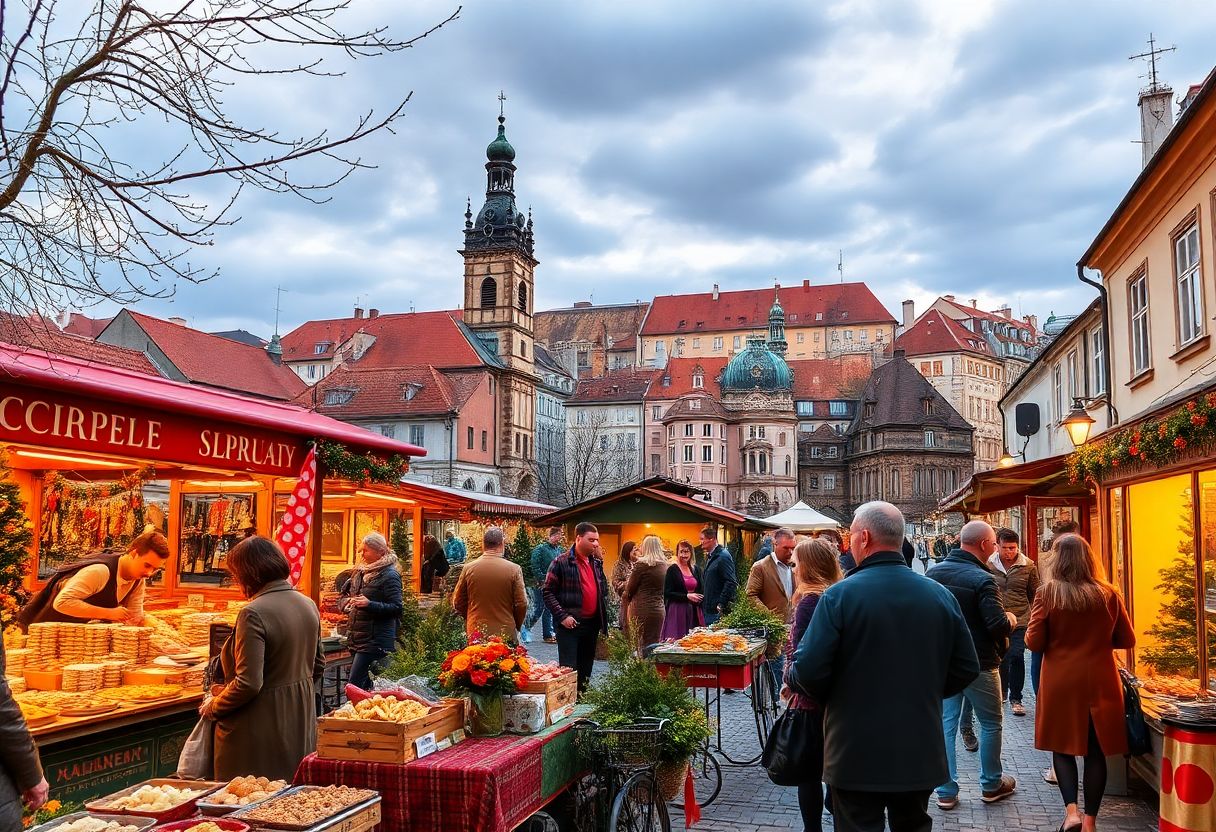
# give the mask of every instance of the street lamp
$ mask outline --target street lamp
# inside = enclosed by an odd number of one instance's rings
[[[1085,398],[1074,398],[1072,411],[1063,419],[1061,424],[1067,432],[1075,448],[1081,447],[1087,440],[1095,421],[1084,409]]]
[[[1015,459],[1009,452],[1007,448],[1005,448],[1002,455],[997,462],[997,466],[1000,468],[1005,468],[1012,467],[1015,463]]]

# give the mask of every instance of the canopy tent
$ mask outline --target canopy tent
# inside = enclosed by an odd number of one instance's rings
[[[838,529],[841,525],[835,520],[800,501],[781,513],[765,518],[765,522],[790,529],[796,532],[808,532]]]

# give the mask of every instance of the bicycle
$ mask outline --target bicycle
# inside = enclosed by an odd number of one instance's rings
[[[580,719],[572,726],[576,747],[591,764],[591,774],[576,786],[575,828],[582,832],[605,830],[612,832],[670,832],[671,828],[666,805],[660,795],[656,773],[661,734],[667,721],[654,718],[644,718],[632,725],[606,729],[592,720]]]
[[[719,795],[722,785],[722,777],[721,764],[710,748],[708,738],[704,745],[694,751],[690,756],[690,771],[692,775],[694,792],[697,805],[703,808],[711,804]],[[670,804],[683,812],[685,806],[682,791]]]

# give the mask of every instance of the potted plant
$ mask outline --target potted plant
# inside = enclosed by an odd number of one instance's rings
[[[775,658],[783,648],[788,634],[788,626],[784,620],[766,607],[745,595],[738,598],[731,610],[713,625],[714,629],[728,629],[740,631],[746,634],[765,638],[767,645],[766,657],[770,659]]]
[[[510,647],[498,636],[483,640],[475,640],[464,649],[450,651],[440,667],[439,682],[444,691],[461,695],[467,695],[470,701],[469,718],[471,733],[475,736],[495,736],[502,733],[504,725],[503,695],[514,692],[531,665],[523,646]]]
[[[683,787],[690,755],[710,737],[709,722],[703,709],[688,692],[688,687],[677,671],[663,678],[652,661],[638,657],[629,636],[615,629],[608,637],[609,663],[607,672],[584,694],[584,701],[595,709],[591,718],[605,727],[618,727],[633,724],[643,717],[667,719],[661,738],[657,774],[660,790],[665,800],[673,800]]]

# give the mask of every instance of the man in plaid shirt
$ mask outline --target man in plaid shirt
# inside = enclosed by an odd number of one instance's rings
[[[591,674],[599,634],[607,632],[607,583],[599,553],[599,531],[593,524],[584,522],[577,525],[575,542],[569,551],[554,559],[545,578],[543,590],[544,603],[557,623],[557,642],[560,665],[577,670],[579,692],[584,690]]]

